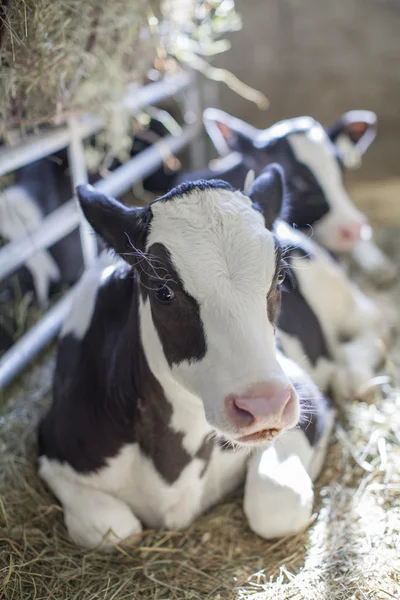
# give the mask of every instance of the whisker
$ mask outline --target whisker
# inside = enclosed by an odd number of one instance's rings
[[[128,239],[129,243],[133,250],[133,252],[128,252],[121,254],[124,256],[132,256],[139,259],[137,264],[139,267],[141,263],[145,262],[150,268],[155,278],[165,282],[166,283],[171,282],[176,284],[176,282],[171,276],[167,268],[163,264],[160,259],[139,249],[140,248],[135,247],[128,234],[129,233],[125,233]]]

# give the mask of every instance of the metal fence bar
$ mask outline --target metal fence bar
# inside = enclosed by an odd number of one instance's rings
[[[34,359],[35,356],[51,342],[58,333],[64,320],[67,315],[69,310],[74,289],[72,289],[64,295],[64,297],[45,313],[45,315],[33,326],[29,330],[26,334],[13,344],[12,348],[0,359],[0,389],[6,387],[25,366]]]
[[[84,184],[88,182],[88,176],[86,168],[86,163],[84,153],[83,141],[79,134],[78,124],[76,118],[70,118],[69,125],[71,138],[71,142],[68,147],[68,162],[71,175],[73,190],[80,184]],[[97,243],[95,235],[89,224],[86,220],[77,202],[76,204],[80,217],[80,239],[84,266],[87,268],[95,261],[97,254]]]
[[[56,129],[36,135],[30,135],[24,141],[13,146],[7,146],[0,149],[0,176],[16,170],[29,163],[47,156],[67,146],[71,141],[71,132],[67,126],[62,126]],[[159,82],[149,84],[142,88],[135,88],[131,90],[121,104],[119,109],[125,109],[133,113],[148,105],[155,104],[189,87],[192,83],[192,76],[188,73],[183,73],[179,75],[168,76]],[[84,115],[78,119],[79,135],[84,138],[95,134],[105,126],[102,120],[89,115]]]
[[[11,274],[27,260],[35,251],[49,247],[72,231],[79,225],[80,217],[75,200],[70,200],[48,215],[37,229],[33,230],[25,237],[9,243],[0,250],[0,281]],[[179,137],[169,136],[157,142],[117,169],[108,177],[96,183],[94,187],[104,194],[119,196],[127,191],[130,187],[150,174],[162,164],[166,148],[169,152],[176,153],[191,141],[197,134],[202,124],[198,123],[185,127]]]
[[[0,360],[0,388],[4,388],[57,334],[69,309],[74,289],[73,287],[67,294],[44,315],[41,320],[22,337],[13,346]],[[169,136],[142,152],[136,157],[116,170],[107,178],[96,183],[94,187],[101,192],[110,195],[119,196],[160,166],[166,149],[170,152],[177,152],[192,141],[199,131],[201,123],[185,127],[180,137]],[[30,241],[25,239],[9,244],[0,252],[1,266],[0,278],[4,276],[7,265],[7,255],[13,263],[12,271],[25,261],[32,251],[32,239],[42,248],[49,244],[43,244],[43,236],[46,242],[55,241],[76,227],[79,222],[79,213],[73,200],[72,200],[48,216],[43,223],[30,237]],[[55,237],[52,228],[58,226],[57,236]],[[12,252],[5,253],[12,246]],[[60,210],[64,216],[60,219]],[[21,256],[22,251],[25,255]]]
[[[201,123],[203,110],[202,104],[202,100],[198,84],[199,75],[194,73],[193,74],[193,83],[187,91],[183,98],[184,118],[187,123]],[[190,168],[194,170],[200,170],[206,163],[206,145],[204,136],[200,135],[197,139],[190,144],[188,148],[189,152]]]

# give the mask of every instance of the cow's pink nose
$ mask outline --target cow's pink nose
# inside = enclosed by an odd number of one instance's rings
[[[229,395],[225,400],[225,406],[228,417],[232,425],[241,430],[255,430],[272,428],[279,430],[288,425],[288,421],[293,410],[293,405],[296,400],[296,394],[291,386],[282,382],[271,382],[256,385],[249,389],[241,396]]]
[[[346,245],[353,244],[360,241],[362,229],[366,223],[366,221],[359,219],[361,220],[354,221],[342,226],[339,231],[340,242]]]

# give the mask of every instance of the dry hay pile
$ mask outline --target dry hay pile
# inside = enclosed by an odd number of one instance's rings
[[[145,0],[124,1],[76,0],[65,2],[58,0],[10,0],[3,4],[3,12],[1,16],[1,56],[0,103],[1,132],[4,136],[15,126],[29,128],[39,124],[61,120],[66,113],[94,107],[121,98],[129,80],[141,82],[153,59],[155,42],[149,35],[139,37],[139,33],[147,24],[150,4]]]
[[[268,543],[252,534],[247,527],[242,514],[240,492],[202,517],[186,532],[144,532],[141,544],[133,548],[120,548],[110,554],[79,550],[68,538],[63,522],[62,510],[37,477],[35,470],[35,426],[38,416],[49,400],[53,357],[49,356],[9,392],[0,423],[0,598],[6,600],[137,600],[163,599],[196,600],[289,600],[385,600],[400,597],[400,394],[393,385],[385,384],[375,393],[374,403],[360,402],[347,406],[339,418],[323,474],[318,484],[314,519],[308,531],[293,538]],[[382,305],[396,307],[400,284],[388,294],[380,294]],[[400,373],[400,342],[392,352],[394,380]],[[399,235],[393,237],[396,256],[400,256]]]
[[[162,73],[178,69],[177,61],[195,62],[195,54],[204,68],[201,53],[208,56],[229,49],[229,41],[216,39],[226,32],[239,29],[242,23],[235,11],[233,1],[220,0],[86,0],[4,0],[0,5],[0,137],[13,141],[17,130],[23,133],[39,125],[59,123],[69,115],[90,111],[111,117],[112,104],[124,96],[130,83],[143,84],[150,68],[157,69]],[[262,102],[262,94],[254,98]]]

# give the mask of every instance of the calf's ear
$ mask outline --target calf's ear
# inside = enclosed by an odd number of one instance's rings
[[[144,251],[149,215],[149,208],[127,207],[115,199],[107,196],[97,191],[91,185],[80,185],[76,189],[78,199],[84,215],[96,233],[102,237],[108,246],[112,248],[128,262],[132,263],[136,248]],[[131,255],[132,260],[128,260]]]
[[[238,152],[245,153],[250,151],[254,145],[254,141],[259,133],[257,129],[247,123],[236,118],[221,110],[212,108],[207,108],[203,114],[203,123],[208,134],[218,152],[221,156],[225,156],[232,152]]]
[[[358,168],[361,164],[362,156],[366,151],[376,136],[377,122],[377,117],[374,112],[365,110],[354,110],[346,113],[335,123],[327,129],[328,136],[337,147],[342,158],[344,165],[348,168]]]
[[[271,230],[276,219],[281,216],[284,208],[284,176],[282,168],[277,164],[274,163],[267,166],[253,182],[246,194],[261,211],[265,220],[266,227]]]

